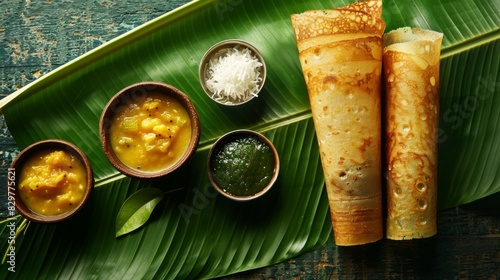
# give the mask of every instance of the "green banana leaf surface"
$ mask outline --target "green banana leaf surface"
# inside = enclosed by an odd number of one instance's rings
[[[131,31],[70,62],[1,100],[0,107],[10,130],[20,149],[42,139],[55,138],[69,141],[80,147],[91,160],[95,177],[95,186],[90,201],[80,213],[65,222],[49,225],[31,223],[25,233],[16,240],[16,273],[8,275],[13,279],[96,278],[116,279],[211,278],[273,264],[323,246],[333,245],[331,222],[315,132],[290,20],[290,14],[312,9],[325,9],[343,6],[353,1],[299,1],[279,0],[227,1],[201,0],[192,2]],[[444,32],[441,60],[441,114],[439,130],[439,177],[438,204],[440,209],[461,205],[500,191],[500,2],[495,0],[475,1],[441,0],[405,1],[385,0],[383,13],[387,31],[408,25]],[[125,177],[110,165],[101,149],[98,127],[102,110],[112,96],[124,87],[140,81],[160,81],[177,87],[192,99],[198,111],[201,124],[201,138],[197,153],[179,175],[164,181],[146,182]],[[269,194],[252,202],[239,203],[220,197],[212,187],[208,178],[206,164],[209,148],[223,134],[240,128],[253,129],[266,135],[277,148],[282,165],[278,180]],[[260,50],[267,63],[267,81],[259,97],[240,107],[223,107],[210,100],[203,91],[198,80],[198,64],[206,50],[219,41],[234,38],[247,40]],[[128,234],[115,238],[115,220],[124,201],[137,191],[149,186],[167,191],[144,226]],[[1,236],[9,236],[5,223],[0,226]],[[9,272],[4,265],[0,277],[5,278]]]

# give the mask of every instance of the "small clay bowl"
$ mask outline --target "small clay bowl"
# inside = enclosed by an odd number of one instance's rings
[[[125,88],[117,93],[109,102],[105,107],[100,120],[100,137],[103,151],[110,162],[116,169],[125,175],[133,178],[142,179],[156,179],[164,177],[174,173],[184,166],[194,154],[196,152],[200,137],[200,124],[197,110],[189,97],[178,89],[168,84],[157,82],[140,82]],[[182,156],[173,164],[165,168],[155,171],[145,171],[131,167],[125,164],[118,158],[113,149],[110,138],[110,129],[112,120],[115,113],[125,104],[139,97],[143,97],[153,93],[160,93],[175,99],[185,108],[189,116],[191,124],[191,137],[186,150]]]
[[[230,39],[219,42],[208,49],[202,58],[199,67],[199,77],[202,88],[211,99],[220,104],[230,106],[237,106],[248,102],[258,95],[265,83],[267,71],[264,59],[259,51],[256,47],[245,41],[237,39]],[[260,66],[260,74],[259,76],[260,80],[257,87],[257,90],[247,98],[235,100],[227,97],[223,98],[217,98],[214,93],[207,86],[206,82],[211,76],[209,72],[209,62],[213,59],[217,59],[226,55],[229,50],[237,47],[238,50],[242,50],[246,49],[250,50],[251,55],[258,59],[262,66]]]
[[[208,160],[208,172],[209,178],[213,186],[219,193],[228,198],[237,201],[249,201],[258,198],[262,196],[271,189],[278,177],[280,166],[280,162],[278,153],[271,141],[261,134],[250,130],[241,129],[230,132],[224,135],[217,140],[212,147],[209,153]],[[261,188],[257,188],[256,192],[243,194],[235,194],[224,189],[224,179],[218,178],[214,171],[215,161],[218,153],[228,144],[246,138],[252,138],[269,147],[269,151],[271,154],[271,164],[273,169],[271,177],[265,186]],[[234,172],[233,168],[226,168],[227,172]],[[237,179],[244,181],[244,178],[240,177]]]
[[[11,165],[9,171],[9,175],[7,179],[7,188],[10,198],[10,193],[14,192],[15,207],[18,213],[19,213],[30,221],[42,223],[53,223],[65,220],[69,218],[81,210],[89,198],[94,185],[93,171],[90,162],[86,156],[78,147],[71,143],[62,140],[52,139],[48,139],[37,142],[22,150],[14,160]],[[28,208],[21,198],[18,187],[19,187],[20,182],[18,182],[23,168],[28,159],[29,159],[37,153],[43,151],[63,151],[72,155],[83,164],[86,174],[86,184],[87,186],[84,192],[83,197],[79,204],[67,212],[56,215],[46,215],[40,214]]]

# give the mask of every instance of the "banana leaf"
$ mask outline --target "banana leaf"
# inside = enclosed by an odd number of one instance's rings
[[[31,223],[25,233],[16,240],[16,273],[10,273],[5,263],[0,270],[0,277],[13,279],[96,278],[116,279],[211,278],[273,264],[320,247],[333,245],[329,211],[314,128],[289,18],[290,14],[310,9],[324,9],[346,5],[351,1],[300,1],[278,0],[229,1],[199,0],[168,13],[129,32],[68,63],[1,100],[0,107],[19,150],[40,139],[57,138],[75,143],[87,154],[93,166],[96,184],[90,200],[81,213],[64,222],[51,225]],[[384,4],[383,17],[387,24],[386,31],[405,26],[418,26],[444,33],[441,66],[441,112],[439,140],[439,209],[465,204],[500,191],[500,74],[500,3],[495,0],[475,1],[441,0],[406,1],[386,0]],[[106,103],[119,90],[133,83],[148,80],[160,81],[174,85],[190,96],[199,112],[202,135],[197,153],[182,173],[169,181],[145,182],[123,176],[110,165],[101,150],[98,131],[99,118]],[[218,137],[229,131],[241,128],[253,129],[266,135],[278,149],[282,164],[280,176],[272,191],[260,199],[249,203],[237,203],[218,196],[209,183],[206,167],[207,151]],[[203,92],[198,80],[198,63],[206,50],[215,43],[228,38],[239,38],[253,43],[266,59],[268,72],[265,88],[255,100],[235,109],[214,104]],[[165,190],[183,188],[165,195],[145,226],[127,235],[115,238],[115,218],[124,201],[135,192],[148,186]],[[0,228],[2,238],[10,235],[5,222]]]

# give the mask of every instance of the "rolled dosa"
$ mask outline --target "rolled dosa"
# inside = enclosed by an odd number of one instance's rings
[[[398,240],[430,237],[437,233],[436,219],[437,211],[437,143],[439,108],[439,70],[441,45],[443,34],[425,29],[404,27],[384,34],[384,51],[383,58],[386,89],[386,138],[385,149],[387,161],[387,222],[386,234],[388,239]]]
[[[363,244],[377,241],[383,237],[382,205],[381,150],[381,107],[382,37],[385,25],[381,18],[382,1],[366,1],[352,4],[342,8],[326,10],[313,10],[291,15],[292,24],[299,53],[299,59],[306,84],[320,152],[329,202],[335,243],[343,246]]]

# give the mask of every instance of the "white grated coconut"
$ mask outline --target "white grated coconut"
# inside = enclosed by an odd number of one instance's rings
[[[262,64],[252,53],[248,48],[240,49],[236,47],[227,50],[226,54],[217,58],[213,58],[209,61],[207,74],[206,86],[213,94],[212,98],[216,100],[224,100],[228,99],[238,101],[243,101],[253,96],[257,96],[259,84],[262,80],[260,76],[260,71]]]

